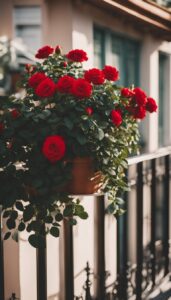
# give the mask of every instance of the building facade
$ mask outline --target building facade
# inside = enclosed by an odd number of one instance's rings
[[[88,68],[94,66],[102,68],[106,64],[112,65],[118,68],[121,74],[119,83],[128,86],[132,85],[141,86],[149,95],[157,100],[159,108],[159,112],[150,116],[140,127],[142,151],[150,153],[171,144],[171,15],[171,11],[149,0],[131,0],[125,1],[119,0],[26,0],[0,0],[0,36],[6,36],[12,40],[22,40],[32,54],[38,48],[47,44],[54,46],[61,45],[64,52],[77,48],[83,48],[88,54],[89,60],[84,66]],[[6,296],[5,300],[8,300],[13,291],[23,300],[36,300],[35,272],[36,253],[25,241],[25,235],[21,234],[18,246],[11,241],[5,243]],[[93,242],[95,233],[89,231],[82,220],[74,230],[74,242],[76,246],[75,257],[75,277],[76,295],[81,294],[83,279],[79,274],[88,260],[93,268],[95,264],[94,250],[96,246]],[[63,291],[62,256],[62,239],[56,242],[49,237],[48,270],[48,290],[49,300],[64,299]],[[108,254],[106,262],[112,274],[116,276],[116,256],[112,250],[112,245],[116,245],[116,224],[110,216],[106,218],[106,229],[110,237],[106,242]],[[94,199],[89,197],[83,199],[90,215],[89,224],[96,222]],[[81,240],[83,234],[90,242],[88,252],[85,244]],[[56,266],[51,279],[52,267]]]

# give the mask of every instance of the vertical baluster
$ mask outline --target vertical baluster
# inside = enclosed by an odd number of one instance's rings
[[[47,300],[47,260],[46,251],[46,247],[44,248],[38,248],[37,251],[37,300]],[[46,237],[45,239],[45,246],[46,244]]]
[[[170,194],[169,185],[170,181],[169,174],[169,165],[170,157],[168,154],[165,158],[165,172],[164,191],[165,195],[163,200],[164,202],[164,213],[163,218],[164,216],[164,220],[163,237],[164,235],[163,244],[163,255],[165,259],[165,267],[164,265],[165,270],[165,274],[166,276],[169,272],[169,208],[170,210],[169,203]]]
[[[136,248],[137,256],[137,263],[136,282],[136,298],[137,300],[141,300],[142,298],[142,275],[143,255],[143,163],[141,162],[137,164],[137,197],[136,195],[137,201],[137,250]]]
[[[152,280],[153,286],[155,285],[155,281],[156,271],[155,267],[156,265],[156,253],[155,249],[156,233],[156,159],[153,159],[151,162],[152,173],[151,192],[151,260],[152,276]]]
[[[128,211],[127,198],[128,195],[126,193],[124,198],[125,202],[124,208],[126,209],[126,213],[123,215],[118,217],[117,222],[117,267],[118,281],[117,294],[120,300],[121,299],[127,299],[127,270],[128,254],[128,250],[127,248],[128,244],[127,237],[128,239],[127,217]]]
[[[3,244],[2,229],[2,218],[1,220],[2,212],[2,208],[0,205],[0,236],[1,234],[0,241],[0,299],[4,300],[4,257]]]
[[[89,263],[87,262],[85,270],[86,272],[86,276],[87,276],[84,289],[85,289],[85,300],[92,300],[90,289],[90,288],[92,284],[90,280],[91,271],[90,268]]]
[[[66,219],[64,222],[64,255],[65,273],[65,300],[73,300],[74,298],[74,268],[73,249],[73,229],[72,227]]]
[[[97,207],[96,214],[97,219],[96,228],[96,239],[95,244],[97,248],[96,255],[96,265],[97,283],[97,292],[96,290],[97,298],[99,300],[104,300],[105,298],[105,218],[104,220],[105,214],[105,196],[103,195],[100,195],[96,196],[96,209]]]

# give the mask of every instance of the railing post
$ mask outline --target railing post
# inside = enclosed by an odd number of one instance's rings
[[[65,271],[64,275],[65,281],[65,300],[73,300],[74,298],[74,267],[73,248],[73,229],[72,227],[67,220],[64,220],[64,259]]]
[[[0,241],[0,299],[4,300],[4,253],[3,244],[2,227],[2,208],[0,205],[0,236],[1,234]]]
[[[95,272],[97,276],[96,296],[98,300],[104,300],[105,298],[105,217],[105,196],[103,195],[99,195],[97,196],[96,197],[96,219],[97,217],[96,226],[96,237],[95,244],[97,248],[96,253],[96,272]]]
[[[164,237],[163,242],[163,255],[165,259],[165,264],[164,268],[165,270],[165,274],[166,276],[169,272],[169,213],[170,207],[169,205],[170,191],[169,187],[170,183],[170,176],[169,172],[170,160],[170,156],[168,155],[166,156],[165,157],[165,170],[164,185],[164,189],[165,193],[164,198],[164,228],[163,233]]]
[[[137,258],[137,263],[136,282],[136,300],[141,300],[142,298],[142,277],[143,257],[143,163],[141,162],[140,161],[137,165],[137,193],[136,197],[137,203],[137,239],[137,244],[136,248]]]
[[[151,260],[152,276],[152,280],[153,286],[155,285],[156,267],[156,253],[155,249],[156,235],[156,159],[153,159],[151,163],[152,172],[151,191],[151,248],[150,246],[151,254]]]
[[[37,251],[37,300],[47,300],[47,260],[46,251],[46,247],[44,248],[38,248]],[[45,239],[45,246],[46,244],[46,237],[44,237]]]
[[[117,283],[118,281],[117,288],[117,293],[118,299],[127,299],[127,274],[128,254],[128,240],[127,242],[128,234],[128,230],[127,225],[128,227],[127,220],[128,209],[127,200],[127,193],[125,196],[125,203],[124,207],[126,211],[127,212],[123,215],[118,217],[117,220],[117,275]]]

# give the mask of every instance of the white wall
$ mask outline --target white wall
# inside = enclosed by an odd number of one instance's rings
[[[70,0],[59,1],[52,0],[44,2],[43,7],[44,25],[43,23],[44,43],[55,45],[60,43],[65,52],[73,48],[82,48],[87,52],[90,59],[88,63],[85,63],[85,68],[93,67],[93,24],[97,24],[114,31],[126,34],[128,36],[136,38],[142,42],[140,74],[140,84],[153,98],[158,99],[158,49],[171,53],[171,48],[170,43],[166,43],[162,44],[160,40],[154,39],[149,35],[139,32],[132,28],[130,24],[126,23],[124,19],[120,20],[108,15],[101,10],[92,8],[83,1],[72,8]],[[16,245],[6,242],[5,250],[6,254],[5,268],[6,270],[6,297],[8,297],[13,290],[18,293],[21,287],[21,300],[36,300],[35,256],[35,250],[31,248],[26,242],[20,240],[19,246],[20,250],[19,253]],[[79,220],[78,224],[74,229],[74,245],[75,249],[74,260],[74,269],[76,288],[76,294],[80,295],[85,278],[85,274],[78,275],[84,269],[87,259],[93,269],[94,265],[94,255],[95,251],[93,226],[94,220],[94,201],[92,197],[84,197],[82,200],[90,216],[88,220],[83,221]],[[56,300],[59,289],[63,292],[63,286],[64,282],[59,280],[63,254],[62,240],[48,239],[48,290],[49,300]],[[110,269],[114,277],[116,273],[116,254],[115,250],[116,240],[116,222],[107,216],[105,223],[106,233],[107,231],[106,240],[106,269]],[[153,114],[148,118],[143,127],[144,136],[148,145],[147,150],[151,152],[156,150],[158,146],[158,135],[157,131],[158,121],[158,114]],[[168,110],[166,113],[168,125],[167,140],[171,141],[171,120],[170,116],[171,110],[171,92],[169,88],[168,92],[169,102]],[[171,61],[168,67],[170,87],[171,85]],[[11,270],[12,265],[16,275],[15,277]],[[19,274],[20,269],[20,286],[18,281]],[[136,256],[131,252],[132,259]],[[13,277],[14,282],[11,281]]]

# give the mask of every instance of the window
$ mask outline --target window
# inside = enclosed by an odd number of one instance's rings
[[[23,42],[30,50],[34,51],[38,49],[41,45],[41,10],[39,6],[31,6],[27,7],[23,6],[18,6],[14,8],[14,36],[17,37],[21,38]]]
[[[94,32],[94,65],[97,67],[102,68],[104,66],[105,62],[105,38],[103,30],[97,29]]]
[[[123,36],[119,36],[110,32],[106,32],[104,29],[95,28],[94,33],[94,63],[96,67],[102,68],[104,64],[109,64],[114,66],[118,68],[120,72],[120,78],[119,83],[126,86],[130,86],[132,84],[139,85],[139,61],[140,43],[136,41]]]
[[[169,57],[167,54],[160,52],[159,53],[159,145],[160,147],[165,145],[166,135],[166,123],[165,125],[166,120],[165,117],[164,117],[167,110],[167,106],[168,90],[167,88],[169,85],[167,73],[167,69],[169,64]]]

